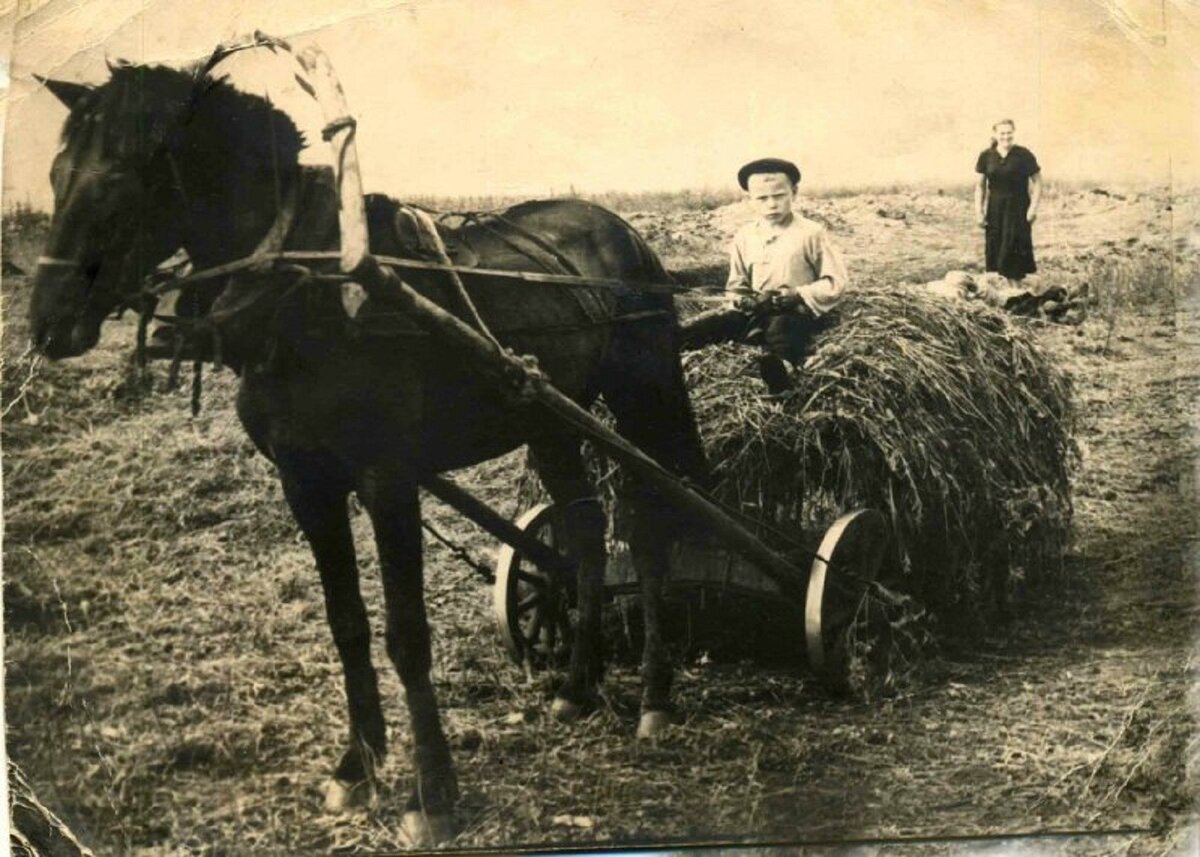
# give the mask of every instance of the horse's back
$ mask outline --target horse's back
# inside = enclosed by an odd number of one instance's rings
[[[485,323],[506,345],[553,361],[552,351],[602,348],[611,334],[613,319],[632,312],[659,311],[673,318],[674,308],[669,297],[641,293],[636,284],[663,281],[668,277],[654,253],[626,222],[603,207],[579,200],[538,200],[521,203],[499,212],[467,216],[458,224],[436,224],[454,263],[480,269],[481,273],[466,273],[461,279]],[[367,199],[373,252],[430,262],[439,261],[431,243],[404,205],[384,196]],[[621,286],[583,286],[531,281],[501,275],[487,276],[486,270],[592,277],[625,284]],[[444,303],[448,298],[449,280],[443,273],[417,269],[402,272],[405,279]]]
[[[545,239],[573,264],[578,273],[586,276],[607,277],[633,283],[661,282],[668,277],[661,264],[632,226],[613,212],[595,203],[573,199],[524,201],[503,211],[499,216],[514,227]]]

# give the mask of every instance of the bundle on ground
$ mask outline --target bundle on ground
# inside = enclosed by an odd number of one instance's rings
[[[835,512],[862,506],[879,508],[890,518],[895,538],[893,560],[902,585],[943,619],[977,620],[992,615],[997,603],[1052,566],[1060,554],[1070,523],[1069,471],[1073,457],[1070,382],[1007,317],[987,307],[957,305],[919,294],[869,290],[848,299],[819,338],[797,379],[796,389],[781,399],[768,399],[754,367],[755,349],[731,345],[710,347],[684,356],[688,384],[716,482],[717,497],[778,528],[826,526]]]

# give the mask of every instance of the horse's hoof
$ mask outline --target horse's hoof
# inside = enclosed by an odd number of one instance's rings
[[[457,834],[457,826],[452,813],[435,814],[411,809],[405,813],[401,825],[401,833],[411,847],[418,848],[429,848],[452,839]]]
[[[556,720],[562,723],[572,723],[579,719],[583,711],[582,706],[561,697],[556,697],[552,703],[551,714]]]
[[[667,711],[656,710],[643,712],[640,719],[636,735],[640,739],[646,739],[654,737],[662,733],[673,721],[671,714]]]
[[[332,813],[338,813],[360,808],[369,808],[375,802],[375,789],[373,784],[367,780],[352,783],[341,779],[331,778],[327,783],[325,789],[325,811]]]

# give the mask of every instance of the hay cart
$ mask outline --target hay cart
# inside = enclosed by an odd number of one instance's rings
[[[872,509],[859,509],[840,515],[815,541],[814,534],[800,534],[800,542],[818,546],[812,551],[805,578],[799,568],[785,576],[727,547],[720,538],[688,538],[671,546],[665,595],[684,610],[708,600],[722,610],[735,608],[750,611],[756,622],[782,617],[803,626],[803,648],[809,664],[832,686],[845,684],[846,635],[852,628],[861,600],[882,563],[888,530],[882,514]],[[557,565],[540,562],[515,544],[505,543],[498,552],[493,589],[493,615],[504,647],[514,661],[532,666],[566,661],[571,638],[572,581]],[[640,588],[626,545],[619,541],[611,543],[604,590],[608,600],[638,595]],[[553,503],[539,503],[528,510],[515,521],[517,529],[552,549],[562,542],[560,517]]]
[[[635,288],[670,293],[687,291],[676,284],[633,284],[578,276],[493,270],[453,265],[428,214],[414,208],[413,214],[440,255],[438,262],[373,255],[368,250],[365,206],[354,140],[355,124],[327,57],[315,47],[295,55],[327,120],[323,135],[333,149],[339,203],[340,251],[283,251],[284,222],[277,223],[251,257],[176,279],[149,291],[152,297],[203,280],[266,276],[279,269],[304,270],[311,280],[338,285],[345,314],[354,319],[365,299],[402,312],[458,350],[484,374],[539,405],[652,488],[709,537],[709,542],[677,545],[672,555],[671,587],[678,589],[735,590],[787,605],[803,616],[804,648],[811,666],[836,682],[840,680],[839,642],[882,563],[888,535],[884,517],[876,510],[856,510],[837,518],[819,539],[795,539],[817,547],[800,563],[766,545],[734,510],[727,509],[679,479],[559,391],[529,361],[502,348],[479,317],[463,285],[461,276],[513,277],[550,287]],[[507,649],[518,660],[565,645],[574,563],[557,549],[556,510],[544,505],[529,510],[513,523],[447,479],[434,476],[422,482],[424,488],[504,543],[495,572],[495,614]],[[444,270],[457,299],[452,310],[432,301],[404,283],[399,272],[416,268]],[[608,590],[613,594],[629,590],[631,575],[628,557],[617,549],[608,568]],[[267,44],[289,51],[287,43],[256,33],[254,43],[224,50]]]

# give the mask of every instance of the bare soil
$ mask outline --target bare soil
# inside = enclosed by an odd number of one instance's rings
[[[751,658],[728,660],[693,639],[678,670],[677,697],[683,721],[655,743],[636,743],[637,666],[626,659],[612,664],[600,712],[570,729],[545,716],[555,679],[511,665],[496,641],[487,586],[440,543],[427,541],[427,594],[435,636],[435,675],[463,786],[461,848],[669,842],[813,843],[918,838],[914,853],[960,853],[925,838],[1123,831],[1109,836],[1025,839],[1026,853],[1163,854],[1187,851],[1196,789],[1196,397],[1200,387],[1200,283],[1194,282],[1198,201],[1145,190],[1051,190],[1035,233],[1044,282],[1091,281],[1098,293],[1090,319],[1078,328],[1031,323],[1042,345],[1076,380],[1081,460],[1075,480],[1075,539],[1055,586],[1025,593],[1007,624],[931,659],[919,682],[893,698],[861,703],[832,698],[799,666]],[[133,322],[111,322],[99,348],[77,361],[47,365],[24,352],[28,279],[15,274],[4,279],[4,593],[7,747],[43,800],[100,853],[284,854],[394,849],[409,775],[399,685],[379,644],[376,655],[394,738],[378,810],[335,818],[322,814],[320,788],[345,739],[342,683],[308,549],[287,514],[271,468],[243,437],[231,407],[235,378],[209,373],[200,417],[189,417],[188,391],[162,392],[163,366],[147,391],[131,365]],[[856,277],[882,284],[930,280],[952,269],[977,269],[982,241],[963,195],[915,192],[808,200],[805,211],[830,227]],[[626,213],[688,282],[719,284],[724,276],[723,245],[748,212],[740,204],[712,209]],[[516,455],[457,474],[457,478],[511,517],[517,513]],[[425,509],[434,526],[490,563],[495,543],[430,498]],[[367,600],[377,620],[381,602],[366,516],[355,516]],[[35,246],[13,247],[13,260],[29,271]]]

